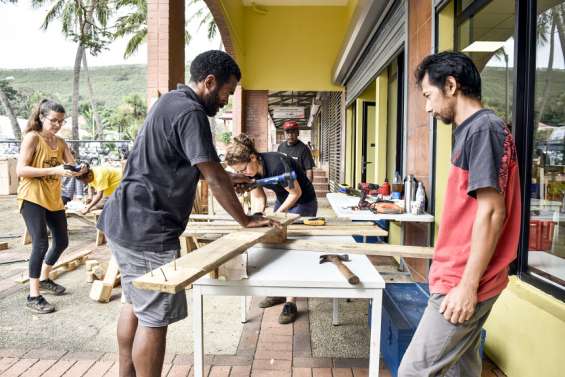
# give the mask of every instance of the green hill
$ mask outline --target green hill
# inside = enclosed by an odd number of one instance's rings
[[[126,95],[138,94],[145,99],[146,85],[146,65],[124,65],[119,66],[91,67],[89,71],[97,103],[112,108],[118,106]],[[0,78],[13,77],[14,79],[10,81],[10,85],[20,92],[29,95],[37,91],[54,97],[58,100],[67,108],[71,108],[73,70],[69,69],[46,68],[48,69],[22,69],[12,70],[0,69]],[[81,73],[80,89],[81,93],[81,101],[88,101],[86,79]]]

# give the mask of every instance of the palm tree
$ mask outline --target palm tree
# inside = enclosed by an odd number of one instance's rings
[[[136,52],[141,44],[145,43],[147,35],[147,0],[117,0],[116,9],[125,8],[130,8],[134,10],[123,17],[118,18],[116,25],[116,31],[114,34],[115,38],[121,38],[126,36],[130,36],[123,58],[127,58]],[[211,13],[203,0],[188,0],[189,11],[192,15],[188,18],[187,23],[194,20],[199,21],[198,28],[206,26],[208,39],[211,40],[217,35],[218,29]],[[190,45],[191,37],[190,33],[186,28],[185,33],[185,39],[186,45]],[[193,12],[190,8],[194,8]]]
[[[207,31],[207,36],[208,40],[213,40],[216,36],[218,32],[218,28],[212,15],[206,3],[202,0],[189,0],[188,4],[189,8],[195,8],[188,20],[189,22],[194,21],[198,21],[198,31],[203,27],[205,27]],[[220,45],[221,48],[221,42]]]
[[[9,94],[15,90],[12,87],[8,85],[7,80],[9,79],[2,79],[0,82],[0,103],[4,108],[7,115],[10,121],[13,133],[16,140],[22,140],[21,130],[18,123],[16,115],[9,98]]]
[[[61,21],[63,34],[77,43],[77,48],[74,65],[73,72],[72,115],[72,137],[75,141],[79,139],[78,114],[79,116],[79,98],[80,92],[79,88],[81,64],[86,50],[90,50],[94,54],[99,53],[108,41],[108,35],[106,28],[110,13],[109,0],[32,0],[32,7],[41,7],[49,3],[51,7],[46,15],[41,28],[45,30],[56,18]],[[74,144],[73,147],[78,156],[78,144]]]
[[[131,36],[126,46],[126,50],[124,52],[124,59],[128,58],[135,53],[142,44],[145,43],[147,35],[147,0],[117,0],[116,5],[116,9],[125,8],[133,9],[132,12],[118,18],[115,26],[116,30],[114,34],[114,38],[122,38],[126,36]],[[191,38],[189,31],[185,29],[185,42],[188,46]]]

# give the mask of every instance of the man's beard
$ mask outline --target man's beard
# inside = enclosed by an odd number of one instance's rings
[[[454,121],[454,114],[452,110],[450,109],[442,109],[444,110],[440,113],[436,113],[434,114],[434,118],[435,118],[446,124],[452,124]]]
[[[208,96],[203,98],[203,104],[205,112],[207,116],[212,117],[216,115],[220,108],[219,102],[218,95],[219,90],[215,90]]]

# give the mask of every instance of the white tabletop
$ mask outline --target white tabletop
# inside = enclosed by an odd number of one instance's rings
[[[315,288],[384,289],[385,281],[366,256],[349,254],[350,261],[345,263],[360,279],[361,283],[355,286],[348,283],[334,264],[327,262],[319,265],[319,256],[325,254],[316,252],[295,250],[291,251],[272,249],[260,246],[248,249],[248,279],[233,281],[218,280],[204,277],[196,281],[192,285],[225,286],[251,286],[301,288]],[[336,242],[354,242],[352,238],[347,236],[311,236],[309,237],[301,237],[302,240]]]
[[[353,210],[349,207],[357,206],[360,198],[344,194],[345,193],[328,193],[326,196],[337,217],[342,217],[349,218],[356,221],[371,221],[386,220],[404,222],[425,222],[427,223],[434,222],[434,216],[429,214],[415,215],[407,213],[401,214],[377,214],[373,213],[369,210]]]

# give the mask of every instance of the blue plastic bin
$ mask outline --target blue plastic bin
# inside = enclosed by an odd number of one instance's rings
[[[425,309],[429,298],[428,284],[412,283],[391,283],[386,285],[383,295],[380,351],[385,363],[391,371],[392,376],[396,377],[401,360],[412,338]],[[481,346],[480,346],[481,358],[483,355],[484,343],[486,339],[486,332],[483,328],[481,332]],[[371,305],[369,305],[369,314],[371,310]]]

